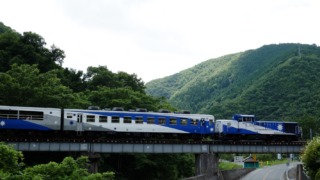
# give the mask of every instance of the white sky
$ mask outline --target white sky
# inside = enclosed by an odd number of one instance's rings
[[[0,0],[0,21],[19,32],[31,31],[41,35],[46,41],[49,48],[53,44],[65,51],[66,55],[64,62],[64,67],[70,67],[77,70],[86,70],[88,66],[106,65],[113,72],[123,71],[130,74],[134,73],[145,82],[170,75],[191,67],[208,59],[251,49],[255,49],[267,44],[282,43],[299,43],[320,45],[320,0],[314,0]]]

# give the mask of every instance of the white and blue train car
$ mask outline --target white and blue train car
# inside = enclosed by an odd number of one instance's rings
[[[0,130],[7,130],[11,129],[20,130],[32,130],[41,131],[60,130],[61,126],[61,109],[55,108],[28,107],[14,106],[0,106]]]
[[[251,115],[235,114],[231,120],[224,119],[216,120],[215,129],[216,133],[219,133],[219,135],[227,137],[231,139],[240,139],[245,140],[249,139],[280,140],[298,140],[301,136],[302,130],[301,132],[301,127],[299,127],[298,123],[294,122],[272,121],[256,121],[255,116]]]
[[[64,130],[82,132],[88,132],[93,131],[117,133],[143,133],[180,134],[190,134],[213,135],[214,127],[214,116],[210,115],[196,114],[165,113],[159,112],[149,112],[129,111],[107,110],[90,110],[68,109],[64,109]]]

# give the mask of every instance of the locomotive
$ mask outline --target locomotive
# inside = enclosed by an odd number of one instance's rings
[[[219,133],[220,139],[226,139],[231,140],[229,139],[254,140],[277,141],[295,141],[299,140],[302,136],[302,130],[300,126],[299,126],[297,122],[270,121],[256,120],[255,116],[251,115],[235,114],[231,120],[216,120],[215,125],[215,133]]]
[[[79,138],[86,139],[104,139],[102,138],[123,139],[178,139],[182,141],[192,140],[196,141],[200,141],[204,139],[217,140],[231,140],[235,141],[244,140],[278,140],[294,141],[301,137],[301,129],[296,122],[264,121],[257,121],[254,115],[248,115],[238,114],[234,115],[232,119],[215,119],[214,115],[202,114],[191,114],[187,111],[177,112],[172,112],[165,110],[160,110],[157,112],[151,112],[144,109],[138,109],[126,111],[121,108],[105,109],[101,110],[97,108],[81,109],[66,109],[54,108],[32,107],[10,106],[0,106],[0,131],[1,137],[18,137],[31,138],[36,136],[53,139],[56,138],[66,138],[75,139]]]

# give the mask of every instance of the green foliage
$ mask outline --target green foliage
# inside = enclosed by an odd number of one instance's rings
[[[311,138],[313,137],[320,136],[320,121],[319,117],[317,117],[310,115],[306,115],[298,118],[293,118],[294,121],[299,122],[300,122],[300,126],[302,127],[303,135],[303,139],[313,139]],[[310,134],[310,132],[311,130],[312,134]],[[309,136],[313,136],[311,137]]]
[[[219,170],[229,170],[243,168],[243,167],[244,166],[240,165],[234,163],[228,162],[221,162],[218,164]]]
[[[318,171],[320,170],[320,137],[316,137],[307,144],[303,153],[301,157],[301,159],[309,177],[312,179],[317,179],[316,176],[320,176],[319,175]]]
[[[314,179],[316,180],[320,179],[320,170],[319,168],[316,174]]]
[[[14,150],[13,147],[3,144],[5,143],[0,142],[0,180],[2,176],[6,177],[7,176],[10,174],[14,174],[19,172],[21,169],[23,165],[22,160],[23,160],[23,156],[22,152]]]
[[[81,179],[85,180],[92,179],[98,179],[111,180],[115,178],[115,176],[113,172],[109,172],[101,173],[90,174],[87,169],[88,157],[84,156],[82,156],[74,160],[73,158],[69,157],[64,158],[64,159],[61,163],[51,162],[47,163],[49,164],[44,164],[36,165],[32,167],[26,168],[21,176],[24,179],[44,179],[48,180],[53,179],[77,179],[81,180]]]
[[[79,162],[84,162],[82,161],[88,162],[87,157],[81,157],[76,160],[70,157],[66,157],[61,163],[51,162],[47,164],[42,164],[27,168],[24,171],[24,178],[28,178],[32,179],[36,177],[41,177],[41,179],[83,179],[83,177],[85,177],[89,175],[89,174],[85,166],[83,166],[83,163],[77,163]]]
[[[6,26],[1,22],[0,23],[0,34],[7,32],[9,32],[13,30],[11,28]]]
[[[270,161],[278,159],[277,158],[276,154],[257,154],[256,156],[257,160],[262,161]]]
[[[103,86],[103,87],[116,88],[128,88],[128,87],[135,91],[144,92],[145,87],[143,81],[134,74],[130,75],[124,72],[122,72],[114,73],[108,70],[107,67],[100,66],[98,67],[88,67],[87,72],[85,75],[85,81],[87,81],[87,86],[88,90],[97,90],[97,88]]]
[[[186,177],[190,177],[194,175],[194,164],[195,162],[193,154],[113,154],[104,158],[104,162],[107,164],[101,164],[101,169],[118,172],[117,178],[130,179],[143,179],[147,180],[166,179],[182,179]]]
[[[0,179],[10,180],[17,179],[24,179],[28,180],[35,179],[41,180],[60,179],[68,179],[91,180],[95,179],[107,180],[111,180],[115,178],[115,174],[113,172],[109,172],[90,174],[88,171],[88,157],[82,156],[76,159],[76,160],[70,157],[65,157],[61,163],[51,162],[47,164],[41,164],[30,167],[23,169],[23,154],[19,151],[14,150],[12,147],[7,145],[3,143],[0,143]]]
[[[64,51],[58,48],[54,45],[51,46],[51,50],[45,47],[46,43],[44,39],[39,35],[35,33],[29,32],[24,32],[22,35],[14,31],[3,28],[0,23],[0,32],[2,28],[3,33],[0,33],[0,72],[5,72],[9,70],[11,65],[16,64],[27,64],[31,65],[36,64],[40,71],[41,72],[46,72],[55,69],[60,69],[65,57]]]
[[[65,86],[66,86],[73,90],[73,92],[79,93],[80,92],[84,92],[86,89],[86,84],[84,78],[83,79],[84,74],[82,71],[78,71],[74,69],[65,68],[65,69],[58,71],[58,76],[60,80],[61,78],[61,83]]]
[[[71,90],[67,87],[62,85],[59,78],[57,78],[56,72],[52,71],[45,73],[40,73],[34,64],[31,66],[26,64],[18,66],[17,64],[13,64],[12,69],[5,73],[0,73],[0,91],[2,92],[0,95],[0,104],[13,105],[35,106],[58,107],[68,107],[74,100]]]

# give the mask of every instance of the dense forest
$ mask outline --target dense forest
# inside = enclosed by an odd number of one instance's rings
[[[148,94],[155,96],[167,98],[171,104],[180,109],[186,109],[196,113],[205,113],[212,114],[217,118],[231,118],[232,115],[237,113],[248,114],[255,114],[258,119],[293,121],[299,121],[303,122],[302,126],[309,124],[314,128],[314,132],[319,134],[320,130],[319,122],[320,110],[320,47],[315,45],[293,44],[273,44],[263,46],[257,49],[237,53],[228,55],[218,58],[205,61],[191,68],[182,71],[173,75],[160,79],[154,80],[146,84],[146,90]],[[305,128],[305,137],[309,136],[309,131]]]
[[[75,69],[63,68],[63,63],[66,56],[66,53],[55,45],[52,45],[48,48],[44,38],[33,32],[25,32],[21,34],[0,22],[0,105],[28,106],[63,108],[80,108],[85,109],[91,106],[98,106],[102,108],[122,107],[127,110],[138,108],[146,108],[152,111],[157,111],[160,109],[176,110],[163,97],[157,98],[146,94],[144,82],[135,74],[129,74],[125,72],[121,72],[113,73],[105,67],[88,67],[86,72],[80,71]],[[115,173],[116,179],[178,179],[184,177],[188,177],[194,175],[194,156],[189,154],[103,154],[99,168],[101,172],[111,171]],[[50,165],[58,169],[65,164],[64,157],[58,157],[56,156],[36,152],[32,153],[25,153],[24,159],[27,167],[39,163],[47,163],[50,161],[55,161],[62,164],[53,163],[36,167],[50,168]],[[79,154],[63,154],[66,156],[76,156]],[[35,168],[24,170],[29,172],[37,169]],[[8,176],[12,176],[5,173],[1,175]],[[74,161],[69,158],[68,161]]]

